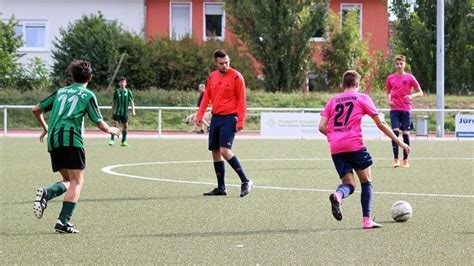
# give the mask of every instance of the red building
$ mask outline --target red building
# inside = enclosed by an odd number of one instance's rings
[[[231,34],[226,24],[226,16],[224,8],[225,1],[213,0],[146,0],[146,24],[145,31],[147,38],[151,38],[156,35],[160,36],[167,35],[171,38],[179,38],[184,35],[189,34],[193,35],[200,43],[210,37],[216,37],[226,41],[230,41]],[[357,9],[360,15],[360,31],[363,37],[369,39],[369,46],[371,51],[382,50],[386,55],[388,51],[388,21],[387,0],[331,0],[330,7],[333,12],[344,15],[347,10],[353,9]],[[315,35],[314,41],[325,41]]]

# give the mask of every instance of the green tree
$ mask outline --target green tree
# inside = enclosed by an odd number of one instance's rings
[[[125,55],[117,76],[123,76],[127,78],[129,86],[134,89],[147,89],[155,85],[155,73],[152,67],[150,58],[152,57],[152,51],[149,45],[144,41],[143,37],[137,35],[129,32],[124,32],[121,37],[119,43],[119,50],[120,54],[124,53]]]
[[[89,16],[83,15],[81,19],[74,23],[70,23],[66,29],[60,28],[60,37],[54,41],[54,46],[53,57],[55,60],[53,67],[53,75],[57,78],[56,83],[60,83],[66,81],[69,77],[66,70],[70,62],[79,59],[84,59],[91,62],[93,69],[93,78],[92,87],[100,87],[105,88],[108,84],[112,74],[119,60],[120,55],[119,50],[122,31],[116,21],[109,22],[105,18],[100,12],[97,14],[92,14]]]
[[[357,70],[363,78],[368,68],[368,43],[360,35],[358,13],[354,10],[349,12],[341,24],[340,17],[334,13],[330,13],[329,19],[327,25],[326,42],[323,44],[322,51],[323,62],[318,69],[318,76],[320,80],[319,85],[331,89],[338,89],[339,87],[341,78],[344,72],[350,69]]]
[[[392,41],[394,45],[394,52],[406,55],[408,63],[412,65],[413,73],[419,81],[424,91],[429,92],[436,92],[436,1],[428,0],[418,0],[414,2],[407,0],[394,0],[392,10],[397,17],[395,37]],[[454,94],[473,94],[474,63],[473,32],[474,25],[473,12],[473,0],[457,0],[455,1],[445,1],[445,91]]]
[[[258,1],[248,0],[231,0],[226,2],[226,13],[231,16],[228,20],[236,36],[245,43],[250,52],[261,65],[264,78],[264,86],[267,91],[282,91],[286,92],[300,89],[304,81],[309,64],[312,60],[312,55],[310,51],[309,40],[316,32],[320,32],[324,27],[328,6],[326,1],[317,1],[303,0],[299,1],[289,0],[262,0]]]
[[[0,86],[3,87],[12,86],[15,82],[15,74],[21,66],[18,62],[19,57],[22,55],[18,53],[18,49],[23,45],[22,37],[15,34],[15,28],[18,24],[18,22],[13,16],[6,22],[0,20]]]

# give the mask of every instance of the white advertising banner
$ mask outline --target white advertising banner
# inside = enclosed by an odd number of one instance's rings
[[[260,133],[262,136],[277,137],[317,137],[315,136],[325,137],[319,131],[318,127],[321,117],[319,113],[306,113],[286,112],[282,113],[276,112],[261,112],[260,129]]]
[[[474,115],[458,114],[457,114],[455,118],[455,131],[456,137],[461,138],[474,138]]]
[[[260,129],[260,133],[262,136],[275,137],[320,137],[324,138],[325,136],[320,133],[318,128],[321,117],[320,113],[307,113],[285,112],[261,112]],[[381,138],[383,134],[377,127],[371,118],[366,115],[362,120],[362,130],[365,138]],[[383,121],[384,115],[382,112],[380,116]]]

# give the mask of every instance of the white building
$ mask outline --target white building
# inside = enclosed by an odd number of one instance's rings
[[[143,35],[145,24],[145,0],[36,0],[0,0],[0,19],[7,22],[13,14],[20,24],[15,31],[24,38],[24,46],[18,51],[25,54],[20,60],[23,63],[34,57],[38,57],[45,61],[47,65],[52,66],[53,62],[52,51],[54,49],[53,42],[56,37],[60,37],[59,30],[61,28],[66,29],[70,23],[79,19],[84,15],[96,14],[100,11],[104,16],[106,20],[116,20],[121,24],[124,29]]]

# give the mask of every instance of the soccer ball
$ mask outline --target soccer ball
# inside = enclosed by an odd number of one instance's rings
[[[406,222],[412,215],[412,208],[410,204],[408,202],[404,201],[396,201],[392,206],[390,212],[391,217],[397,222]]]

